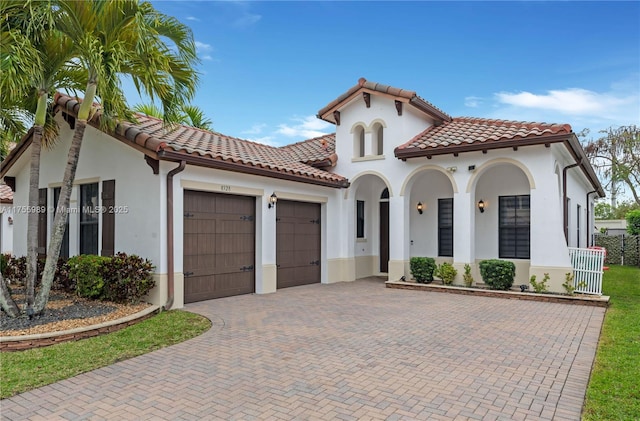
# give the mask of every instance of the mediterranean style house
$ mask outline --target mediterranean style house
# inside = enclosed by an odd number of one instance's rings
[[[478,261],[499,257],[516,263],[516,283],[527,283],[531,275],[551,274],[550,289],[560,291],[566,273],[572,271],[568,248],[590,246],[594,199],[605,194],[570,125],[452,117],[412,92],[362,80],[320,110],[317,117],[335,125],[335,133],[286,146],[273,147],[184,126],[168,132],[159,120],[139,114],[137,123],[120,123],[114,132],[100,131],[97,114],[84,136],[62,255],[134,253],[154,261],[157,286],[150,297],[153,303],[180,308],[185,303],[239,294],[276,292],[280,288],[304,284],[343,282],[371,276],[387,276],[389,280],[410,279],[409,262],[412,256],[434,257],[437,262],[451,262],[461,274],[466,263],[472,265],[474,278],[479,281]],[[55,98],[61,131],[57,147],[42,152],[40,183],[42,205],[53,208],[58,196],[80,100],[59,93]],[[29,132],[3,163],[0,174],[14,192],[14,206],[27,204],[30,136]],[[14,214],[14,255],[26,255],[26,214]],[[54,216],[50,213],[41,215],[40,251],[44,252]]]

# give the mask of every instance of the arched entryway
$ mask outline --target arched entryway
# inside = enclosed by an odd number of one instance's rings
[[[353,205],[355,220],[353,236],[354,240],[355,279],[387,274],[389,261],[389,198],[393,195],[386,179],[381,174],[373,173],[364,173],[353,178],[347,197]]]

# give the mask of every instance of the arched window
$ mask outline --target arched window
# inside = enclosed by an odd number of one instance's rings
[[[381,123],[375,123],[373,127],[373,150],[375,151],[375,155],[384,155],[384,146],[383,131],[384,129]]]
[[[385,199],[389,199],[389,192],[388,188],[385,188],[382,192],[380,196],[381,201],[382,200]]]
[[[365,157],[365,132],[364,127],[358,125],[354,130],[354,157]]]

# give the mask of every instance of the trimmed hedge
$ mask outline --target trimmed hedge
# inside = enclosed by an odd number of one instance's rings
[[[431,283],[433,280],[433,276],[436,266],[435,259],[427,257],[412,257],[410,260],[410,267],[411,273],[415,280],[419,283]]]
[[[484,283],[488,285],[491,289],[500,290],[509,290],[513,284],[515,275],[515,265],[513,262],[496,259],[491,259],[487,260],[484,260],[479,263],[481,275]]]

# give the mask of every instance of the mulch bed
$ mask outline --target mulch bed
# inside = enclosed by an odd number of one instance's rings
[[[49,302],[42,313],[30,319],[25,315],[15,318],[8,317],[4,311],[0,311],[0,336],[19,336],[54,332],[95,325],[127,316],[138,312],[148,307],[151,304],[143,303],[134,305],[120,304],[109,302],[84,299],[75,295],[59,291],[51,291]],[[17,304],[22,308],[25,302],[23,291],[14,288],[12,292]]]

